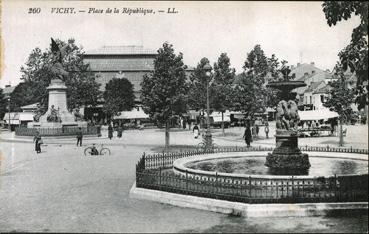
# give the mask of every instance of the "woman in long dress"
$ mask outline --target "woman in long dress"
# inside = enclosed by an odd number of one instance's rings
[[[196,123],[195,126],[194,125],[193,130],[194,138],[197,139],[199,135],[199,129]]]
[[[37,131],[34,137],[34,140],[33,140],[35,143],[35,150],[37,153],[41,153],[41,141],[42,143],[41,138],[41,136],[39,132]]]
[[[108,138],[111,140],[113,136],[113,128],[111,124],[110,124],[108,128]]]

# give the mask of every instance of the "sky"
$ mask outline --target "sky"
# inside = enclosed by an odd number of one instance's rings
[[[247,54],[256,44],[260,44],[267,56],[274,54],[280,59],[286,59],[290,65],[295,65],[299,62],[306,63],[314,62],[318,68],[332,70],[338,59],[337,53],[348,44],[351,38],[352,29],[359,25],[360,21],[359,17],[353,17],[349,20],[340,22],[335,27],[329,27],[322,10],[322,2],[245,2],[239,1],[233,2],[209,1],[205,2],[179,1],[174,2],[164,1],[160,2],[92,1],[35,1],[3,0],[1,4],[2,65],[0,87],[10,84],[15,85],[20,82],[20,67],[25,64],[30,53],[34,48],[38,47],[43,50],[50,46],[50,37],[66,40],[72,38],[87,51],[110,45],[139,45],[156,50],[165,42],[172,43],[176,53],[183,52],[184,64],[195,67],[202,57],[207,57],[212,64],[217,61],[220,54],[224,52],[230,57],[231,65],[236,69],[237,73],[241,72]],[[123,8],[140,8],[151,10],[156,14],[121,14]],[[53,8],[70,7],[75,9],[73,14],[60,14],[52,13]],[[88,13],[89,8],[102,9],[104,13]],[[106,8],[119,9],[120,13],[105,13]],[[40,8],[40,13],[29,13],[29,8]],[[169,8],[179,13],[166,13]],[[158,11],[165,10],[164,14]]]

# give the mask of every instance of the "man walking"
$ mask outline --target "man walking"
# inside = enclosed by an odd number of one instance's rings
[[[268,122],[266,122],[264,130],[266,135],[267,140],[269,138],[268,133],[269,135],[269,129],[268,124],[269,126]]]
[[[81,127],[80,126],[77,132],[77,147],[79,143],[79,146],[82,146],[82,142],[83,134]]]
[[[252,135],[250,127],[250,124],[248,123],[247,122],[246,127],[243,137],[244,138],[248,148],[250,147],[250,144],[252,140]]]

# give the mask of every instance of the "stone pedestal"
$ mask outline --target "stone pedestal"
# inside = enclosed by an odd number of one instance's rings
[[[87,122],[83,121],[78,121],[80,122],[75,121],[74,115],[68,111],[67,107],[67,103],[66,92],[67,88],[62,80],[58,79],[52,79],[50,84],[47,88],[49,94],[48,105],[48,109],[44,115],[40,117],[39,122],[34,122],[28,123],[28,128],[57,128],[80,127],[87,127]],[[51,113],[52,105],[56,109],[58,113],[58,117],[60,118],[61,122],[47,122],[47,118]]]
[[[309,159],[307,154],[302,153],[298,147],[298,137],[297,132],[293,131],[277,131],[276,140],[276,147],[273,152],[268,154],[265,165],[278,174],[305,174],[310,167]]]
[[[51,112],[51,107],[54,106],[54,108],[59,111],[58,112],[62,124],[74,125],[77,126],[77,124],[73,115],[68,111],[67,106],[66,92],[67,88],[64,83],[64,82],[59,79],[52,79],[50,84],[47,88],[47,89],[49,93],[48,105],[48,109],[46,113],[42,116],[41,115],[39,123],[47,123],[47,116],[49,116]]]

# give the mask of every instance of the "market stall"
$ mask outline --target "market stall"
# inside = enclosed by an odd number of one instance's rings
[[[339,117],[338,113],[331,111],[328,109],[317,109],[319,110],[302,111],[298,111],[300,119],[300,126],[298,130],[300,134],[300,136],[304,137],[323,136],[328,136],[333,135],[335,131],[335,127],[337,126],[337,118]]]

